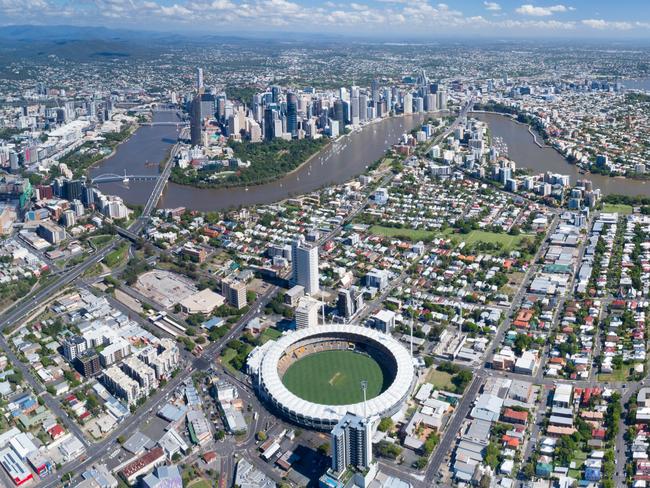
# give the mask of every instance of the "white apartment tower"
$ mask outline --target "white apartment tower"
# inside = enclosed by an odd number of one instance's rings
[[[314,245],[310,245],[306,244],[303,237],[301,237],[293,241],[292,246],[292,283],[303,286],[306,294],[311,295],[317,294],[319,290],[318,251],[318,247]]]
[[[362,471],[369,467],[372,462],[372,435],[371,422],[367,419],[351,413],[347,413],[331,431],[331,443],[332,471],[339,475],[342,473],[350,466]]]
[[[310,327],[314,327],[318,325],[318,315],[322,305],[320,301],[308,296],[300,297],[295,313],[296,329],[302,329]]]

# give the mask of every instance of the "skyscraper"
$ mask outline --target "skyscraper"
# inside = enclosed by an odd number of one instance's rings
[[[197,94],[191,103],[190,135],[191,141],[192,146],[197,146],[202,144],[202,124],[201,101],[201,95]]]
[[[274,103],[279,103],[280,94],[282,89],[278,86],[273,86],[271,87],[272,101]]]
[[[403,113],[406,114],[411,114],[413,111],[413,98],[411,94],[412,93],[406,93],[403,98]]]
[[[201,101],[201,113],[202,117],[205,116],[213,117],[215,113],[216,109],[216,97],[212,94],[208,93],[204,93],[200,95]]]
[[[384,96],[386,103],[387,110],[390,111],[393,109],[393,104],[394,98],[390,89],[386,88],[384,91]]]
[[[264,122],[263,126],[264,132],[264,139],[268,141],[273,139],[275,135],[274,132],[274,120],[275,122],[277,112],[276,112],[270,107],[266,107],[264,113]]]
[[[379,89],[379,85],[378,81],[379,80],[373,79],[371,83],[371,91],[372,103],[376,103],[380,101]]]
[[[352,124],[358,124],[360,119],[359,112],[359,97],[357,96],[352,96],[350,100],[350,120]]]
[[[287,94],[287,132],[291,133],[292,136],[297,136],[298,129],[297,112],[297,98],[295,94],[291,92]]]
[[[430,94],[430,93],[425,96],[425,109],[428,111],[433,111],[437,110],[437,96],[434,94]]]
[[[345,117],[344,102],[340,100],[335,100],[333,107],[333,115],[334,115],[333,119],[339,123],[339,127],[342,128],[345,126]]]
[[[306,294],[312,295],[316,294],[319,290],[318,251],[318,247],[306,244],[302,236],[292,242],[292,283],[303,286]]]
[[[372,439],[371,422],[367,419],[351,413],[347,413],[338,423],[331,432],[331,445],[332,471],[340,476],[349,466],[362,471],[366,469],[372,464]]]
[[[443,89],[439,89],[438,94],[437,92],[438,98],[438,109],[441,110],[446,110],[447,108],[447,91]]]
[[[201,92],[202,91],[204,87],[203,80],[203,72],[202,68],[198,68],[197,71],[197,91]]]
[[[364,121],[367,119],[368,105],[368,98],[366,94],[362,93],[359,97],[359,117],[360,121]]]

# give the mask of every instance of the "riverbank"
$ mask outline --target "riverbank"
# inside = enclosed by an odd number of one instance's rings
[[[223,188],[244,188],[263,185],[279,180],[298,171],[334,142],[330,140],[322,139],[304,139],[296,141],[275,140],[258,143],[244,142],[237,142],[230,145],[234,152],[234,158],[248,161],[254,159],[250,167],[233,171],[216,171],[202,176],[198,170],[195,174],[191,168],[186,169],[174,168],[169,179],[174,183],[185,186],[216,189]],[[302,159],[301,152],[312,152],[303,161],[292,161],[292,159]],[[255,180],[239,181],[247,177],[254,178]],[[272,172],[268,176],[262,176],[264,172]],[[283,171],[283,165],[288,167],[288,171]],[[206,180],[214,176],[215,180]]]
[[[594,173],[586,175],[584,170],[567,159],[553,145],[539,144],[539,137],[536,144],[534,137],[534,131],[529,125],[513,119],[511,115],[490,111],[473,111],[469,115],[486,123],[493,137],[500,137],[508,147],[508,157],[520,167],[530,169],[536,172],[544,172],[549,171],[553,173],[568,174],[573,184],[580,179],[589,178],[593,183],[595,188],[600,188],[603,195],[616,194],[629,196],[650,195],[650,186],[645,179],[629,178],[617,178]]]
[[[583,172],[584,176],[588,176],[597,175],[604,178],[631,180],[645,182],[650,180],[650,176],[646,175],[613,175],[605,174],[594,171],[593,172],[591,167],[586,168],[578,165],[568,157],[563,154],[553,145],[546,144],[545,142],[541,143],[538,141],[537,134],[530,124],[518,121],[516,115],[493,111],[473,111],[468,115],[477,114],[484,114],[500,116],[517,125],[526,127],[527,131],[532,138],[534,143],[541,149],[550,149],[556,152],[559,156],[563,158],[568,165],[578,168],[578,172]]]
[[[178,171],[174,170],[171,175],[170,181],[175,184],[184,187],[203,189],[245,189],[247,192],[249,188],[271,184],[296,174],[305,169],[307,166],[329,150],[336,149],[338,144],[349,142],[352,137],[388,120],[401,119],[415,115],[433,116],[437,116],[441,117],[450,112],[446,111],[434,111],[432,112],[423,112],[422,114],[394,115],[384,118],[374,119],[339,136],[335,139],[331,139],[323,146],[297,166],[289,171],[281,173],[268,178],[251,182],[233,182],[232,184],[220,182],[189,182],[179,177]],[[230,174],[223,177],[226,178],[232,175]]]
[[[346,135],[339,144],[327,144],[307,163],[271,183],[252,186],[246,192],[245,187],[198,188],[169,182],[162,195],[158,207],[163,208],[183,207],[199,211],[217,211],[240,207],[269,204],[299,195],[307,194],[330,185],[343,184],[363,173],[405,134],[418,127],[430,117],[444,116],[446,111],[388,117],[366,125],[363,129]],[[93,169],[90,175],[95,176],[105,173],[154,175],[158,173],[158,166],[150,167],[145,164],[145,158],[151,161],[160,161],[178,138],[177,129],[169,125],[141,127],[127,143],[120,146],[115,155]],[[106,193],[122,197],[127,204],[145,205],[154,185],[151,181],[134,181],[125,184],[118,182],[102,183],[97,186]],[[158,112],[153,114],[156,121],[167,121],[176,116],[170,112]]]
[[[107,160],[115,155],[119,147],[130,140],[140,127],[139,123],[133,123],[128,125],[129,131],[125,138],[119,141],[115,144],[111,146],[111,152],[107,155],[103,157],[86,168],[84,172],[86,177],[90,180],[90,171]]]

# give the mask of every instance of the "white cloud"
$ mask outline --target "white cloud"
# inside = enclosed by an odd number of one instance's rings
[[[551,31],[564,30],[572,30],[576,28],[576,23],[572,21],[540,20],[504,20],[491,25],[504,29],[514,29],[528,32],[531,30]]]
[[[564,5],[560,4],[546,7],[535,6],[531,4],[524,4],[519,7],[515,10],[518,14],[533,16],[550,16],[556,13],[561,13],[569,11],[575,9],[572,7],[568,7]]]
[[[646,29],[650,28],[650,23],[646,22],[614,21],[609,21],[602,19],[585,19],[580,22],[585,26],[599,30],[613,30],[624,31],[637,28],[642,29]]]
[[[573,11],[573,7],[559,3],[543,7],[530,3],[522,4],[514,11],[522,16],[513,18],[502,6],[501,1],[481,0],[486,16],[477,15],[471,16],[454,8],[455,2],[438,3],[445,0],[352,0],[321,0],[315,3],[298,0],[88,0],[68,1],[63,9],[59,0],[0,0],[0,25],[3,20],[42,23],[53,23],[70,18],[81,24],[96,25],[98,18],[110,26],[133,28],[138,26],[136,19],[145,19],[160,26],[161,31],[169,26],[190,25],[199,29],[249,30],[258,25],[266,25],[272,29],[323,32],[350,32],[375,35],[384,32],[412,34],[449,33],[458,32],[496,34],[507,32],[516,35],[544,34],[551,35],[555,32],[571,32],[582,34],[597,31],[623,32],[650,29],[648,21],[609,21],[592,12],[593,17],[582,20],[557,20],[552,15]]]
[[[184,18],[188,18],[192,16],[192,10],[188,9],[187,7],[176,4],[169,6],[160,6],[160,13],[165,16],[172,17],[176,17],[180,19]]]

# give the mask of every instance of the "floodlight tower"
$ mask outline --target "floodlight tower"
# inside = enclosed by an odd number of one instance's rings
[[[367,417],[367,408],[366,404],[367,398],[367,393],[368,381],[366,380],[361,380],[361,387],[363,394],[364,419],[368,418]]]
[[[413,358],[413,320],[411,317],[410,324],[410,353],[412,360]]]

